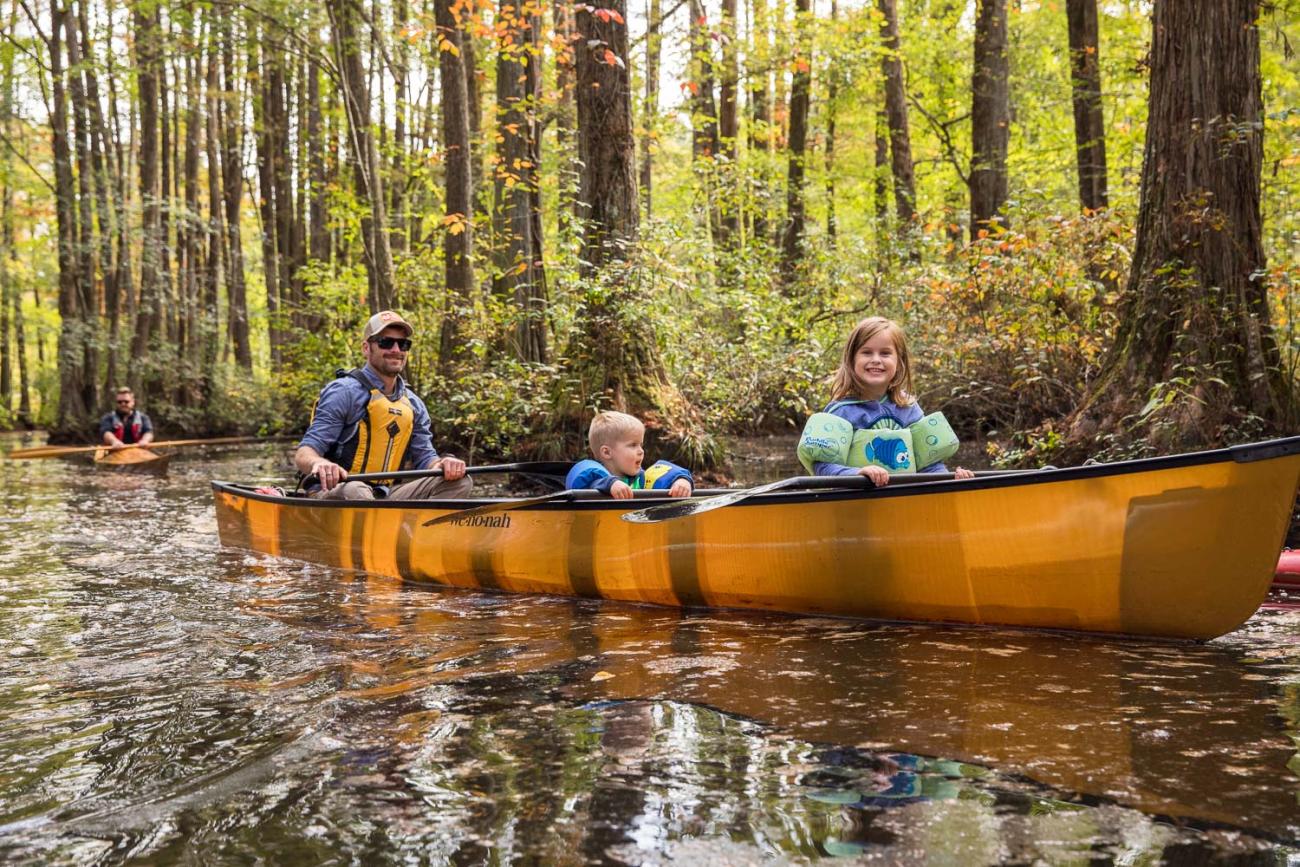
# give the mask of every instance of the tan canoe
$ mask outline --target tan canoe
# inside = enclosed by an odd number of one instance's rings
[[[430,526],[431,520],[485,501],[372,501],[364,504],[262,495],[247,486],[213,482],[221,542],[227,545],[416,581],[465,588],[592,597],[663,605],[744,608],[877,619],[1000,625],[1195,639],[1210,639],[1237,628],[1257,609],[1269,590],[1300,482],[1300,437],[1206,452],[959,481],[937,480],[872,489],[787,490],[754,496],[726,508],[654,524],[628,524],[619,515],[647,504],[641,500],[562,499]]]
[[[172,455],[160,454],[142,447],[119,449],[102,448],[96,451],[94,457],[94,464],[97,468],[136,473],[165,474]]]

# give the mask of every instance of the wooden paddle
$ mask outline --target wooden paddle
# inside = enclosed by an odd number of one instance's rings
[[[736,490],[706,499],[691,499],[660,505],[622,514],[619,518],[630,523],[648,524],[698,515],[734,504],[758,495],[786,489],[817,489],[838,488],[843,489],[874,488],[872,482],[866,476],[853,475],[849,476],[807,476],[787,478],[751,488]],[[956,474],[950,473],[923,473],[891,476],[890,485],[907,484],[953,480]],[[976,476],[996,476],[1017,471],[976,471]]]
[[[8,458],[13,460],[38,459],[93,452],[103,449],[114,451],[135,448],[147,448],[176,447],[200,445],[218,445],[244,443],[267,442],[283,438],[253,437],[224,437],[216,438],[164,441],[158,441],[142,444],[128,444],[120,446],[107,446],[103,444],[79,447],[45,446],[16,450],[8,454]]]

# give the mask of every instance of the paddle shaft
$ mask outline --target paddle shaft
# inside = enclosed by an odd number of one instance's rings
[[[708,499],[696,499],[659,505],[620,515],[622,520],[632,523],[648,524],[696,515],[728,506],[759,495],[787,489],[870,489],[875,487],[868,477],[857,475],[843,476],[812,476],[787,478],[751,488],[734,490]],[[957,478],[953,472],[941,473],[923,473],[891,476],[890,485],[948,481]],[[976,471],[976,476],[997,476],[1017,471]]]
[[[104,444],[80,447],[45,446],[13,451],[8,455],[9,459],[17,460],[28,459],[38,459],[93,452],[103,449],[116,450],[135,448],[145,448],[178,447],[198,445],[218,445],[244,443],[269,442],[279,438],[251,437],[225,437],[216,438],[163,441],[158,441],[111,446]]]
[[[539,475],[564,476],[572,466],[571,462],[536,461],[493,465],[470,466],[466,468],[466,474],[515,473]],[[344,481],[378,482],[399,481],[440,476],[444,474],[441,468],[415,470],[401,470],[384,472],[349,474]],[[304,483],[315,476],[308,476],[303,479]]]

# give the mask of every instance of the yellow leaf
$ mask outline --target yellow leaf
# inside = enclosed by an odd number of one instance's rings
[[[593,675],[590,680],[593,682],[601,681],[613,678],[615,675],[607,671],[602,670]]]

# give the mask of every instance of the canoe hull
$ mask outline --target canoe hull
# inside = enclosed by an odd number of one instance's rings
[[[227,545],[446,586],[589,597],[664,605],[730,607],[891,620],[950,622],[1205,639],[1232,631],[1253,613],[1268,592],[1300,479],[1300,453],[1262,459],[1181,463],[1164,459],[968,482],[941,482],[868,492],[777,494],[684,519],[646,525],[624,523],[618,515],[635,507],[610,501],[549,505],[428,527],[424,523],[449,511],[438,503],[392,502],[361,506],[259,497],[235,486],[213,483],[221,537]]]
[[[132,448],[115,450],[101,449],[95,452],[94,463],[96,468],[123,472],[162,475],[167,472],[171,456],[157,453],[145,448]]]

